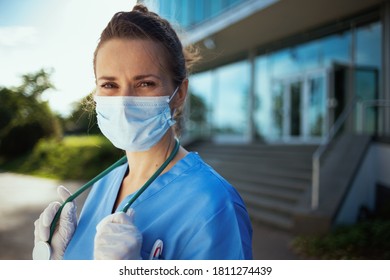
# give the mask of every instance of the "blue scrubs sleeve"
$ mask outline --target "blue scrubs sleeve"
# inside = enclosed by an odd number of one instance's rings
[[[217,260],[229,260],[252,259],[251,238],[252,232],[246,229],[251,229],[250,221],[247,218],[246,210],[239,205],[230,204],[216,213],[202,226],[178,255],[179,259]],[[238,217],[241,213],[244,216]],[[239,224],[241,223],[245,223],[245,225]]]

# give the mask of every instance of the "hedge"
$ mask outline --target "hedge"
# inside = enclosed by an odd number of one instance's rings
[[[116,149],[105,137],[96,135],[98,136],[68,136],[61,140],[49,139],[44,139],[40,140],[33,150],[31,154],[8,165],[8,169],[15,172],[40,176],[61,179],[87,180],[92,178],[124,155],[124,152]]]

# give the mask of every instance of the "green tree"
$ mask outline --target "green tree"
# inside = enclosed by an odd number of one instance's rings
[[[41,138],[52,137],[60,137],[61,131],[57,117],[52,112],[47,102],[42,100],[42,93],[49,89],[55,89],[50,80],[50,73],[44,70],[34,73],[22,75],[22,82],[20,86],[13,88],[0,88],[0,156],[8,158],[14,158],[29,152]]]
[[[199,125],[203,125],[206,121],[206,117],[207,111],[206,105],[203,99],[199,96],[194,94],[189,94],[190,100],[190,117],[189,115],[190,120]]]
[[[188,119],[188,123],[186,129],[188,133],[194,137],[203,136],[207,135],[207,107],[203,99],[199,96],[193,93],[189,93],[189,109],[187,112]]]

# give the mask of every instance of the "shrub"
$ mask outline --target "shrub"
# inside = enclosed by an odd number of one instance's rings
[[[361,260],[368,259],[374,260],[385,259],[390,259],[390,221],[376,219],[357,223],[354,225],[338,227],[333,231],[326,235],[320,236],[305,236],[297,237],[293,243],[293,248],[301,255],[307,258],[318,259],[326,259],[330,260],[339,259]]]
[[[51,140],[44,139],[40,140],[32,152],[19,167],[14,171],[36,175],[61,179],[77,179],[86,180],[94,177],[103,170],[124,155],[124,152],[117,149],[104,137],[96,135],[97,136],[72,136],[66,137],[62,140],[49,139]]]

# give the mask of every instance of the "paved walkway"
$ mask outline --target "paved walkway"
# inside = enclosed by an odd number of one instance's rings
[[[38,178],[29,176],[6,173],[0,173],[0,260],[26,260],[31,259],[34,235],[33,234],[34,228],[33,224],[43,209],[52,201],[58,199],[56,189],[59,184],[63,184],[73,192],[81,186],[82,182],[69,181],[61,182],[54,180]],[[289,245],[293,237],[288,233],[254,223],[253,226],[254,231],[253,236],[253,249],[254,259],[263,260],[281,260],[300,259],[289,249]],[[80,210],[86,194],[77,199],[78,211]]]

